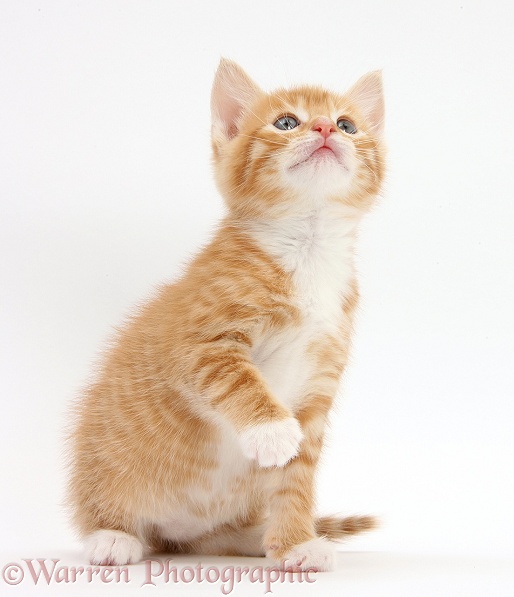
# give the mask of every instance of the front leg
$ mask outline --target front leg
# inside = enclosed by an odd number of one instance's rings
[[[283,466],[297,454],[303,435],[300,424],[289,409],[283,405],[273,396],[260,372],[252,362],[249,353],[249,344],[239,337],[230,335],[217,342],[205,345],[197,352],[195,364],[191,377],[194,381],[195,392],[203,398],[203,407],[229,421],[236,430],[243,453],[247,458],[256,460],[260,467]]]
[[[326,417],[333,399],[327,396],[316,396],[296,415],[304,432],[304,437],[299,454],[281,472],[281,480],[272,497],[270,522],[264,538],[264,545],[267,556],[279,562],[283,568],[297,570],[315,569],[321,571],[333,569],[335,561],[335,544],[316,535],[314,514],[315,500],[314,477],[322,446]]]

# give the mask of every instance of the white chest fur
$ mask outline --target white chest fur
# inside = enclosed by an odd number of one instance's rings
[[[285,404],[294,409],[305,391],[313,367],[307,350],[313,340],[327,334],[337,334],[341,321],[343,299],[349,292],[354,273],[352,256],[356,225],[355,220],[346,218],[342,207],[336,206],[324,206],[308,214],[294,215],[278,220],[255,222],[249,231],[261,248],[269,253],[285,271],[292,275],[295,293],[294,300],[302,315],[301,325],[289,327],[261,338],[253,348],[253,359],[263,374],[275,396]]]

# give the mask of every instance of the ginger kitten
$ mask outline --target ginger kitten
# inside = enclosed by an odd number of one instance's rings
[[[334,566],[335,540],[374,526],[369,517],[315,518],[314,476],[322,445],[326,420],[347,360],[358,294],[352,257],[358,223],[373,204],[384,176],[382,135],[384,110],[380,73],[366,74],[343,96],[311,85],[266,94],[233,62],[222,59],[215,78],[212,94],[212,146],[216,181],[229,209],[212,242],[195,257],[180,280],[166,286],[128,321],[106,353],[94,380],[76,406],[74,429],[71,436],[71,475],[68,495],[75,525],[85,539],[88,556],[93,565],[123,565],[137,562],[150,550],[225,555],[267,556],[285,568],[328,570]]]

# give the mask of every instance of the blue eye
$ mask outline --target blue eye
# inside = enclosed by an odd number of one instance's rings
[[[286,115],[278,119],[274,124],[275,127],[281,130],[291,130],[299,126],[300,123],[296,117],[290,115]]]
[[[344,132],[350,134],[354,134],[358,131],[357,130],[356,126],[349,120],[344,118],[342,118],[337,121],[337,126]]]

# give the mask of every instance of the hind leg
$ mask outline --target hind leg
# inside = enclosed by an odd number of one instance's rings
[[[91,565],[117,565],[134,564],[141,560],[146,550],[146,534],[143,527],[136,517],[122,511],[118,504],[112,505],[104,501],[102,508],[87,502],[84,493],[76,496],[74,518],[83,539],[86,555]]]
[[[142,559],[144,550],[142,542],[136,537],[121,531],[103,529],[95,531],[86,537],[85,542],[85,547],[87,555],[91,564],[95,565],[114,566],[118,566],[137,563]]]
[[[239,526],[230,524],[224,525],[190,543],[190,550],[195,553],[210,555],[231,556],[243,556],[260,557],[265,555],[265,551],[263,545],[263,540],[265,529],[265,523],[258,523]]]

